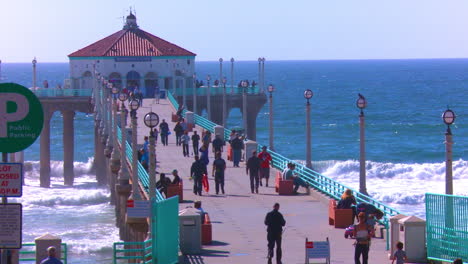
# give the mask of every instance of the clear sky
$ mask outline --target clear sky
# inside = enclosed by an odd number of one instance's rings
[[[255,60],[260,56],[270,60],[376,59],[419,58],[468,58],[468,0],[393,0],[389,1],[365,0],[163,0],[0,0],[1,19],[0,32],[0,59],[5,62],[30,62],[35,55],[40,62],[68,62],[67,55],[121,29],[123,16],[127,14],[130,6],[136,9],[137,22],[142,29],[196,53],[198,61],[214,60],[233,57],[237,60]]]

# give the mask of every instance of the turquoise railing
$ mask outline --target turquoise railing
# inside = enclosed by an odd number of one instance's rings
[[[426,193],[425,197],[426,213],[426,229],[427,255],[428,259],[446,262],[452,262],[455,258],[460,258],[466,261],[468,258],[468,197],[464,196],[460,196],[437,194]]]
[[[241,94],[243,94],[243,88],[226,86],[226,95]],[[210,95],[222,95],[223,93],[224,88],[221,86],[211,86],[210,89]],[[262,93],[261,89],[257,86],[255,87],[249,87],[245,89],[245,92],[250,95],[253,94],[262,94]],[[204,86],[197,88],[195,88],[195,93],[199,96],[203,96],[207,95],[208,87]],[[184,89],[180,88],[175,88],[177,89],[171,89],[171,93],[172,93],[177,96],[183,96],[183,91]],[[194,92],[192,91],[194,91],[193,87],[189,88],[185,88],[185,96],[193,96]]]
[[[296,173],[306,182],[315,189],[336,200],[340,200],[342,194],[346,189],[350,189],[354,192],[357,202],[365,202],[373,205],[384,213],[384,217],[379,221],[385,228],[387,237],[389,237],[389,221],[390,217],[400,213],[400,212],[376,200],[334,180],[319,173],[293,160],[289,159],[274,151],[268,150],[272,157],[272,165],[279,170],[282,171],[286,168],[288,163],[294,163],[296,166]],[[195,115],[195,124],[200,126],[213,133],[214,128],[217,124],[203,117]],[[178,108],[178,104],[175,98],[169,92],[168,97],[174,107]],[[231,132],[230,130],[225,129],[224,136],[227,141]],[[263,145],[259,144],[258,148],[259,153]],[[389,239],[387,239],[387,251],[389,248]]]
[[[150,239],[143,242],[115,242],[113,245],[113,263],[116,264],[120,262],[117,260],[125,260],[124,263],[140,263],[149,264],[153,263],[152,248],[152,240]]]
[[[140,162],[138,162],[138,169],[137,167],[138,173],[138,177],[139,181],[143,187],[145,192],[149,194],[150,187],[149,184],[149,175]],[[132,163],[133,153],[131,146],[127,140],[126,145],[126,155],[128,163],[130,164]],[[156,196],[156,201],[160,201],[164,200],[164,198],[161,194],[158,189],[155,190]],[[121,144],[122,140],[122,136],[120,127],[118,125],[117,130],[117,137],[120,144]]]
[[[19,261],[24,262],[36,262],[36,250],[35,248],[36,244],[34,243],[25,243],[23,244],[22,245],[22,250],[19,251]],[[68,251],[67,244],[65,243],[61,243],[61,257],[60,259],[64,262],[62,263],[67,264],[68,260]],[[33,247],[33,249],[29,250],[24,250],[24,247]]]
[[[41,88],[34,90],[30,90],[38,97],[90,97],[92,94],[92,89],[69,89],[49,88]]]

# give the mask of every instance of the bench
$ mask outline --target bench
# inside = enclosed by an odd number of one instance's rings
[[[281,172],[277,172],[275,180],[275,191],[278,192],[279,195],[289,195],[293,194],[294,186],[294,182],[291,180],[283,180],[282,178],[282,174]]]
[[[178,122],[179,120],[179,116],[175,115],[177,114],[172,113],[171,116],[171,121],[174,122]]]
[[[346,228],[353,224],[354,223],[353,214],[353,210],[351,209],[337,209],[336,206],[336,200],[330,198],[329,203],[329,225],[334,225],[335,228]]]
[[[330,245],[328,237],[327,237],[326,241],[309,241],[306,237],[305,246],[305,264],[310,264],[309,260],[312,259],[324,259],[326,264],[330,264]]]
[[[178,184],[170,184],[167,189],[167,198],[172,197],[178,195],[179,197],[179,203],[183,202],[183,185],[182,181]]]
[[[232,161],[233,161],[233,151],[230,145],[231,144],[227,145],[227,160]]]
[[[212,227],[210,219],[208,213],[205,213],[204,216],[204,220],[201,227],[202,233],[202,244],[204,245],[208,245],[212,243]]]

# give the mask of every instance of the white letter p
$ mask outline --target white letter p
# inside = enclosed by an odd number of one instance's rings
[[[7,122],[13,122],[21,120],[26,117],[29,112],[29,102],[25,96],[17,93],[0,93],[0,138],[7,137]],[[17,106],[16,112],[11,113],[7,113],[7,102],[14,102]]]

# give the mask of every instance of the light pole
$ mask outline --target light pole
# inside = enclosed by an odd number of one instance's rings
[[[261,87],[261,91],[264,92],[265,80],[264,82],[265,66],[265,59],[263,56],[262,61],[262,76]]]
[[[211,120],[211,103],[210,92],[211,94],[210,83],[211,77],[209,74],[206,79],[207,81],[207,108],[208,120],[212,121]]]
[[[311,159],[311,131],[310,110],[310,101],[309,101],[313,96],[313,92],[309,89],[308,89],[304,91],[304,96],[307,101],[306,104],[306,165],[308,168],[312,168]]]
[[[227,80],[226,77],[224,77],[222,78],[223,88],[223,117],[222,121],[223,120],[222,124],[225,129],[226,126],[226,120],[227,112],[226,114],[227,109],[226,92],[226,84]]]
[[[193,108],[192,110],[194,114],[197,114],[197,95],[196,91],[197,91],[196,83],[197,83],[196,79],[196,75],[194,72],[193,77]]]
[[[37,85],[36,81],[37,83],[36,67],[37,61],[35,57],[34,58],[32,61],[33,69],[33,90],[36,90]]]
[[[113,132],[113,150],[111,156],[112,163],[111,164],[111,169],[113,173],[117,174],[120,168],[120,152],[118,147],[117,128],[117,116],[118,106],[117,99],[119,92],[120,92],[118,87],[114,86],[112,88],[113,99],[112,100],[112,116],[113,122],[112,126]]]
[[[141,197],[138,188],[138,160],[137,137],[137,111],[139,107],[140,103],[136,100],[134,98],[130,103],[129,105],[131,112],[132,138],[132,187],[133,199],[136,200],[141,200]]]
[[[249,134],[248,132],[247,115],[247,89],[248,85],[246,81],[242,81],[241,83],[242,89],[242,98],[243,104],[242,102],[243,110],[243,125],[245,133],[246,139]]]
[[[221,58],[219,58],[219,80],[221,81],[223,77],[222,71],[223,59]]]
[[[156,167],[155,148],[155,140],[154,133],[153,129],[159,124],[159,117],[156,113],[152,112],[148,112],[144,117],[144,122],[146,126],[150,128],[149,143],[149,177],[150,189],[149,191],[150,199],[153,199],[155,196],[155,188],[156,183],[155,178]]]
[[[452,144],[453,146],[452,133],[450,127],[454,122],[456,117],[455,113],[452,110],[448,109],[443,113],[442,117],[443,121],[447,126],[447,129],[445,134],[446,154],[446,194],[449,195],[453,195],[453,183],[452,160]]]
[[[360,127],[360,175],[359,179],[360,185],[360,193],[365,194],[363,195],[368,195],[366,187],[366,168],[365,145],[365,122],[363,109],[367,106],[367,101],[363,95],[359,94],[358,95],[359,97],[356,102],[356,106],[360,109],[359,121]]]
[[[108,136],[106,146],[105,154],[107,158],[110,158],[111,152],[112,154],[113,144],[113,135],[114,137],[112,124],[113,118],[112,114],[113,112],[112,100],[111,93],[112,95],[113,84],[109,82],[107,85],[108,90],[106,100],[107,111],[106,115],[108,115],[107,124]]]
[[[275,88],[274,87],[271,83],[268,87],[269,97],[269,102],[270,100],[269,107],[269,147],[273,152],[274,150],[274,140],[273,121],[273,98],[272,94],[273,94]]]
[[[231,65],[231,94],[233,93],[234,83],[234,58],[232,58],[230,59]]]
[[[261,87],[262,82],[261,67],[262,59],[260,56],[258,59],[258,85],[260,89]]]
[[[127,165],[126,158],[126,147],[127,139],[126,141],[127,132],[126,127],[127,111],[125,107],[124,102],[128,99],[128,95],[125,93],[121,92],[119,95],[119,99],[121,102],[121,120],[120,124],[121,130],[121,164],[121,168],[119,172],[119,183],[123,185],[125,185],[129,184],[129,178]]]

